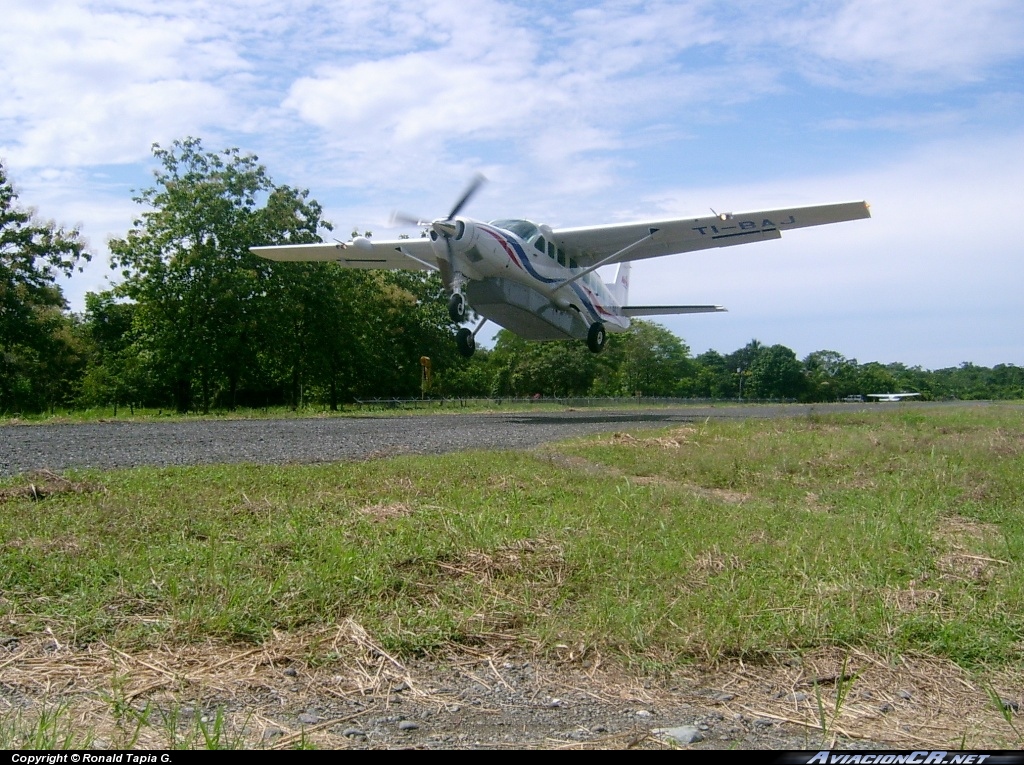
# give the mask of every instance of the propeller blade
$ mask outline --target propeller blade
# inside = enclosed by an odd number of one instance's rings
[[[487,179],[482,174],[478,173],[473,178],[460,199],[456,203],[445,220],[451,220],[457,215],[470,199]]]
[[[418,217],[407,214],[400,211],[393,211],[390,221],[392,225],[399,224],[404,224],[419,227],[428,226],[430,222]]]

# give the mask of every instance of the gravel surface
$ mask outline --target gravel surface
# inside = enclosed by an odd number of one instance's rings
[[[262,420],[211,420],[167,422],[102,422],[82,424],[0,426],[0,478],[38,469],[111,468],[251,462],[261,464],[314,463],[411,453],[434,454],[471,449],[525,449],[545,442],[639,426],[655,428],[710,418],[798,416],[814,412],[859,411],[866,405],[704,406],[654,410],[495,414],[424,415]]]

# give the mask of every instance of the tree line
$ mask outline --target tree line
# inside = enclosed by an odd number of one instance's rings
[[[420,358],[429,356],[433,373],[428,394],[435,397],[582,396],[654,396],[832,401],[872,392],[919,391],[926,398],[1024,398],[1024,369],[1005,363],[990,369],[969,364],[932,371],[900,364],[859,363],[831,350],[816,351],[801,360],[785,345],[764,346],[756,340],[727,355],[712,350],[693,357],[683,341],[658,324],[635,320],[629,332],[610,336],[605,351],[595,356],[580,342],[531,343],[502,330],[494,347],[466,360],[457,353],[443,286],[437,274],[351,270],[334,263],[270,263],[249,253],[250,245],[318,242],[332,226],[308,191],[275,184],[257,158],[234,149],[206,152],[199,139],[187,138],[165,148],[154,144],[155,184],[134,197],[142,210],[125,236],[109,242],[117,286],[86,296],[84,313],[70,312],[58,282],[91,258],[79,231],[41,220],[31,209],[19,206],[17,193],[0,163],[0,414],[31,413],[70,407],[154,407],[199,412],[225,408],[317,404],[334,409],[358,399],[419,397],[422,392]]]

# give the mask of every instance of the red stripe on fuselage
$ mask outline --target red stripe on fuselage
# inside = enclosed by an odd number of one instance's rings
[[[514,251],[509,245],[504,237],[489,229],[482,226],[480,226],[481,230],[490,235],[500,244],[514,264],[521,269],[525,271],[524,267],[516,256]]]

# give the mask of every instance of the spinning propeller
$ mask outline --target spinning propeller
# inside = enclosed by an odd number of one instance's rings
[[[392,221],[404,223],[418,227],[428,227],[439,236],[445,239],[450,263],[452,256],[452,249],[451,238],[456,235],[458,228],[454,220],[456,216],[476,193],[486,180],[484,176],[478,173],[472,179],[459,199],[445,218],[428,221],[418,217],[399,212],[395,212],[392,216]]]

